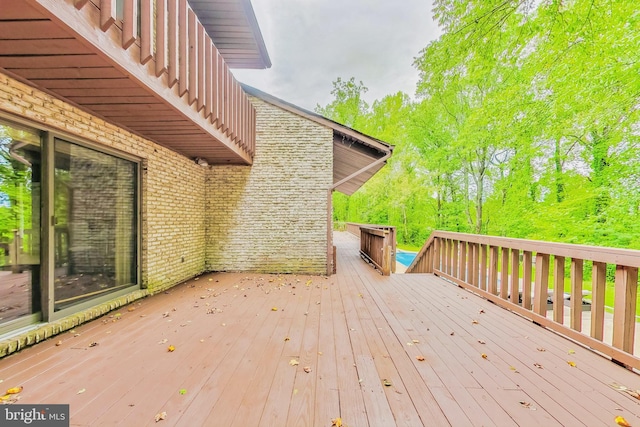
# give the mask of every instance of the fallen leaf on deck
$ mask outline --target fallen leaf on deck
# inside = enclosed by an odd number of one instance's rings
[[[278,308],[277,307],[273,307],[272,306],[271,311],[278,311]]]
[[[624,427],[631,427],[631,426],[625,418],[621,416],[617,416],[613,419],[616,423],[617,424]]]
[[[412,341],[412,342],[417,344],[418,343],[421,341],[415,339],[413,340]]]
[[[62,344],[62,341],[60,340],[54,345],[59,346],[63,345]]]
[[[205,340],[204,339],[200,339],[200,341],[202,344]]]
[[[86,392],[86,389],[84,388],[82,389],[80,389],[77,393],[77,394],[81,394]]]
[[[323,355],[323,352],[319,351],[318,354],[319,355]]]
[[[392,383],[386,379],[381,380],[383,381],[383,385],[387,387],[393,386],[392,385]]]
[[[134,307],[129,307],[127,310],[130,312],[134,311],[137,309]]]
[[[312,280],[310,279],[306,282],[306,286],[310,286],[312,284]]]
[[[450,336],[454,336],[455,332],[452,332],[451,331]]]
[[[167,352],[173,352],[175,351],[175,347],[173,345],[169,345],[171,346],[168,346],[167,350],[169,351]]]
[[[295,359],[291,359],[289,363],[291,366],[295,366],[299,365],[299,362]]]
[[[519,372],[516,367],[512,366],[510,366],[510,370],[514,371],[515,373],[519,373]]]
[[[479,322],[478,321],[474,319],[473,321],[472,319],[472,324],[478,324]]]
[[[168,341],[166,338],[158,342],[158,344],[164,344]]]
[[[478,343],[481,344],[485,344],[487,343],[483,340],[478,340]]]
[[[546,349],[541,347],[538,347],[537,350],[541,352],[546,352]]]
[[[93,343],[90,343],[89,347],[94,347],[100,345],[96,342],[91,342]]]
[[[285,342],[290,341],[290,337],[285,337],[284,340]]]
[[[303,368],[304,372],[309,373],[311,372],[311,368],[307,366],[308,367],[305,367]]]
[[[538,363],[535,363],[532,365],[539,369],[543,369],[543,366],[542,365]]]
[[[155,422],[158,422],[162,420],[165,420],[167,416],[167,414],[166,412],[163,412],[156,414],[155,418]]]
[[[342,421],[340,417],[337,418],[333,419],[332,420],[332,426],[330,427],[342,427]]]
[[[180,389],[179,392],[180,395],[185,395],[187,392],[187,390],[183,388],[184,389]]]
[[[488,355],[484,353],[482,353],[481,356],[483,359],[488,359]]]
[[[522,405],[522,407],[532,410],[536,410],[536,408],[532,406],[530,402],[522,401],[518,402]]]
[[[19,386],[17,387],[9,388],[6,392],[7,395],[14,394],[16,394],[22,392],[23,388],[23,386]]]
[[[164,318],[169,317],[170,315],[170,313],[168,311],[162,314],[163,319]]]
[[[485,312],[485,310],[484,309],[480,309],[479,312],[479,314],[484,314]]]
[[[575,351],[574,350],[570,350],[569,349],[568,354],[575,354]]]
[[[576,367],[576,363],[572,361],[567,361],[568,364],[572,367]]]
[[[407,346],[411,346],[414,344],[411,342],[407,342]]]
[[[416,359],[419,361],[423,361],[425,360],[424,356],[416,356]]]

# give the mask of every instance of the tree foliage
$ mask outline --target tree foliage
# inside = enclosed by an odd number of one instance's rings
[[[438,229],[590,244],[640,248],[640,10],[634,0],[435,0],[433,14],[444,33],[420,52],[414,63],[419,75],[415,101],[401,93],[385,97],[370,107],[361,99],[367,88],[353,78],[334,82],[334,101],[318,112],[397,146],[390,163],[352,197],[335,196],[335,220],[396,224],[401,242],[419,246],[433,229]]]

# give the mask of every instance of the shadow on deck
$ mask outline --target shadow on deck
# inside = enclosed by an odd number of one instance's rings
[[[337,232],[338,274],[328,278],[320,277],[243,274],[209,274],[144,300],[69,332],[0,360],[2,387],[25,386],[18,403],[70,403],[71,425],[155,425],[154,415],[166,411],[165,426],[331,426],[333,418],[341,417],[344,426],[543,425],[614,425],[614,416],[622,415],[633,425],[640,425],[640,401],[611,387],[612,383],[640,389],[640,377],[580,346],[430,274],[380,276],[359,258],[356,238]]]

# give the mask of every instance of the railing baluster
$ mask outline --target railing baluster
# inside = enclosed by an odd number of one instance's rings
[[[206,62],[206,54],[205,41],[206,33],[204,28],[200,22],[198,22],[197,27],[198,49],[197,54],[198,70],[197,87],[198,85],[197,106],[198,111],[201,111],[204,107],[207,101],[205,93],[207,89],[206,83],[207,79],[206,72],[211,63]]]
[[[199,68],[198,65],[198,22],[194,11],[189,8],[188,11],[188,72],[188,101],[191,106],[198,98],[198,84],[199,80],[198,73]]]
[[[583,279],[583,260],[581,259],[572,258],[571,263],[571,286],[570,307],[571,311],[570,324],[571,328],[577,331],[582,331],[582,301]]]
[[[180,77],[180,68],[179,59],[180,45],[179,41],[180,37],[178,29],[179,25],[179,0],[168,0],[168,28],[167,37],[169,48],[168,52],[169,56],[168,61],[168,71],[169,75],[168,84],[170,88],[175,85]]]
[[[156,76],[159,77],[167,71],[167,48],[168,50],[167,41],[167,0],[156,0],[155,44],[155,68]]]
[[[453,249],[452,270],[452,276],[458,278],[459,276],[459,253],[458,255],[459,247],[459,241],[454,239],[453,244]]]
[[[565,258],[560,256],[554,256],[554,269],[553,273],[554,281],[553,306],[553,317],[554,321],[563,324],[564,322],[564,272]]]
[[[591,337],[601,341],[603,340],[604,320],[605,291],[606,289],[606,263],[593,261],[592,280],[592,295],[591,318]]]
[[[141,0],[140,33],[140,60],[141,64],[145,64],[152,59],[153,55],[153,7],[152,0]]]
[[[534,292],[534,296],[533,311],[541,316],[546,317],[548,297],[549,266],[549,254],[537,253],[536,256]]]
[[[480,247],[480,266],[479,287],[483,290],[487,290],[487,245],[481,244]]]
[[[508,299],[508,287],[509,275],[509,248],[505,247],[501,247],[501,259],[500,282],[500,297],[505,300]]]
[[[633,354],[636,321],[635,320],[637,291],[638,285],[638,268],[617,265],[615,277],[615,293],[614,312],[613,335],[612,346]]]
[[[531,310],[532,306],[531,290],[532,276],[532,251],[523,251],[523,274],[522,297],[522,307],[528,310]]]
[[[128,49],[135,41],[137,37],[138,18],[137,13],[137,0],[124,0],[123,13],[122,45],[123,49]]]
[[[520,304],[520,286],[519,273],[520,255],[520,251],[516,249],[511,249],[511,269],[510,292],[510,301],[515,304]]]
[[[496,246],[490,246],[489,255],[489,276],[488,291],[490,294],[497,295],[498,293],[497,287],[498,271],[498,254],[499,248]]]
[[[178,79],[179,89],[178,96],[183,96],[189,89],[189,76],[188,72],[189,54],[189,40],[188,33],[189,29],[188,22],[189,21],[188,16],[187,0],[179,0],[178,11],[178,43],[179,75]]]
[[[101,0],[100,7],[100,27],[104,33],[115,23],[116,17],[116,0]]]
[[[468,246],[467,242],[461,240],[460,245],[460,278],[462,281],[466,281],[468,276],[468,270],[467,260]]]
[[[479,258],[478,254],[479,250],[477,242],[469,245],[470,247],[470,255],[471,277],[471,285],[478,287],[478,272]]]

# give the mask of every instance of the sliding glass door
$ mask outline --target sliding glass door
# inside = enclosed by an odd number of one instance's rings
[[[0,120],[0,326],[40,312],[40,289],[41,283],[40,254],[41,159],[41,138],[40,133],[32,129],[17,126]]]
[[[123,155],[56,137],[50,133],[0,119],[0,334],[43,320],[50,321],[130,291],[138,284],[138,172],[138,162]]]
[[[136,204],[137,194],[136,163],[55,138],[54,208],[56,241],[54,285],[54,310],[58,311],[82,301],[133,285],[137,282],[137,227]]]

